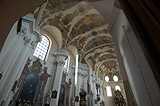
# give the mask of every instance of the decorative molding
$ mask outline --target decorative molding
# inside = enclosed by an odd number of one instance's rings
[[[36,41],[37,43],[41,41],[41,35],[39,34],[40,32],[35,31],[34,28],[34,24],[33,20],[31,20],[27,19],[27,16],[24,16],[22,19],[22,23],[25,22],[29,24],[29,29],[30,33],[34,34],[36,36],[37,40]]]

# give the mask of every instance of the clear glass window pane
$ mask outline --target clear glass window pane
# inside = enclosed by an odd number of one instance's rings
[[[118,77],[115,75],[114,74],[113,79],[116,83],[118,81]]]
[[[110,86],[107,86],[106,88],[107,92],[107,96],[110,97],[112,97],[112,91]]]
[[[69,65],[70,57],[68,57],[65,61],[63,68],[64,73],[65,72],[68,72]]]
[[[41,42],[38,43],[33,55],[38,58],[44,60],[48,51],[49,45],[49,40],[44,36],[42,36],[42,38]]]
[[[105,78],[106,83],[107,82],[109,82],[109,77],[107,75]]]
[[[116,92],[118,89],[118,91],[122,91],[121,90],[120,86],[116,85],[115,88]]]

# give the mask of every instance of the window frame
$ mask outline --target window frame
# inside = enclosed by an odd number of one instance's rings
[[[35,49],[33,55],[34,57],[39,58],[40,60],[46,61],[48,56],[48,53],[49,53],[51,47],[51,41],[49,37],[45,35],[43,35],[41,37],[44,37],[45,39],[47,39],[48,42],[48,44],[47,43],[44,44],[44,43],[41,43],[46,40],[43,40],[43,38],[42,39],[40,42],[39,41]],[[43,54],[41,53],[42,50],[44,52],[42,49],[44,49],[44,47],[46,47],[45,45],[47,45],[47,49],[45,53],[45,57],[43,58]],[[41,44],[41,46],[37,46]],[[37,54],[38,56],[34,55]],[[42,47],[42,49],[40,47]],[[40,53],[39,55],[38,53]],[[40,56],[42,57],[40,58]],[[37,52],[37,53],[36,52]],[[43,58],[43,59],[42,58]]]

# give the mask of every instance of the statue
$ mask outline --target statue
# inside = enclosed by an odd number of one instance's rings
[[[25,65],[21,75],[19,79],[18,88],[22,86],[25,79],[25,78],[29,72],[29,66],[32,60],[33,59],[28,58],[27,61],[27,63]]]
[[[40,76],[40,80],[36,91],[35,100],[36,101],[35,105],[42,106],[43,97],[44,93],[44,91],[48,78],[52,76],[51,75],[47,73],[47,67],[44,67],[44,71]]]
[[[87,92],[82,88],[80,94],[79,92],[80,98],[80,106],[87,106],[86,99]]]
[[[116,90],[115,93],[116,94],[114,99],[115,103],[115,106],[126,106],[124,97],[123,96],[119,90]]]
[[[68,101],[69,103],[69,97],[70,85],[72,84],[71,79],[70,77],[69,82],[68,84],[66,81],[64,82],[65,90],[64,105],[64,106],[68,106],[69,105]]]

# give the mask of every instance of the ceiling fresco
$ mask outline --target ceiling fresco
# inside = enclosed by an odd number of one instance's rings
[[[46,9],[49,10],[51,14],[52,14],[59,11],[65,10],[69,8],[82,1],[86,1],[93,2],[102,1],[100,0],[48,0],[47,4]]]
[[[99,46],[105,44],[106,44],[107,41],[112,43],[111,40],[111,36],[109,35],[107,35],[107,30],[108,30],[105,26],[104,29],[102,28],[96,31],[95,30],[85,34],[77,35],[79,36],[74,37],[74,39],[70,39],[69,41],[71,42],[67,44],[71,45],[75,45],[77,48],[80,56],[81,56],[91,49],[97,46],[97,45]],[[104,42],[99,41],[101,40]],[[95,43],[96,42],[98,43]]]
[[[63,41],[62,48],[66,48],[70,46],[74,46],[77,48],[80,59],[79,60],[83,63],[91,64],[90,65],[95,72],[100,76],[98,77],[104,78],[104,75],[112,76],[115,74],[117,75],[119,71],[119,67],[117,57],[114,48],[112,40],[112,37],[108,31],[109,27],[106,20],[100,13],[85,2],[82,2],[82,0],[48,0],[48,1],[43,9],[37,9],[37,13],[41,11],[41,15],[37,16],[36,14],[36,18],[40,20],[37,22],[40,27],[41,28],[42,28],[47,25],[53,26],[58,28],[62,34]],[[101,0],[87,0],[89,1],[96,2]]]
[[[77,35],[82,34],[99,26],[107,24],[103,16],[99,14],[90,14],[92,15],[88,15],[86,16],[77,23],[74,27],[70,35],[71,40],[72,39]]]

